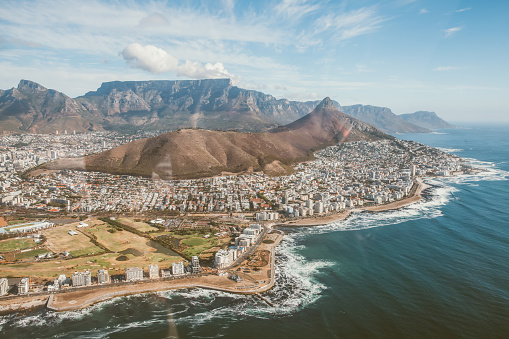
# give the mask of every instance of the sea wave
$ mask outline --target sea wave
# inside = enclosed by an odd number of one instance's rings
[[[445,152],[450,153],[455,153],[462,152],[465,150],[461,149],[453,148],[435,147],[438,149]]]

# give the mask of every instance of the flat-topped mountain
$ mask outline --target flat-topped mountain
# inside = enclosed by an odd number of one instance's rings
[[[311,112],[319,102],[315,101],[301,102],[277,99],[270,95],[233,86],[229,79],[206,79],[208,80],[146,81],[116,81],[103,83],[99,89],[89,92],[83,96],[73,99],[60,92],[46,88],[36,83],[23,79],[16,88],[0,92],[0,131],[47,133],[66,130],[80,132],[92,130],[109,130],[128,131],[149,130],[174,130],[179,128],[194,127],[219,130],[266,131],[277,126],[287,124]],[[341,107],[338,102],[334,102],[336,108],[357,119],[371,124],[387,133],[428,132],[429,130],[410,124],[394,114],[386,108],[358,105]]]
[[[425,111],[419,111],[414,113],[404,114],[398,115],[404,120],[415,125],[423,127],[431,130],[436,129],[455,128],[455,126],[450,124],[437,116],[435,112]]]
[[[284,175],[292,172],[291,163],[312,159],[312,151],[340,142],[364,140],[392,139],[393,137],[382,132],[370,125],[357,120],[337,110],[329,98],[325,98],[312,112],[291,124],[262,133],[245,133],[229,131],[217,131],[194,129],[185,129],[169,132],[155,137],[139,140],[125,144],[107,151],[77,159],[61,159],[44,167],[54,169],[76,169],[121,174],[127,174],[161,178],[192,178],[213,176],[224,172],[263,171],[272,175]]]
[[[185,127],[194,127],[225,130],[232,129],[251,131],[261,131],[282,123],[288,123],[308,113],[310,109],[304,104],[283,99],[279,100],[270,95],[255,91],[243,89],[233,86],[230,79],[206,79],[208,80],[146,81],[130,81],[122,82],[118,81],[103,83],[99,89],[76,99],[85,106],[88,110],[100,112],[105,116],[105,128],[119,128],[133,126],[145,129],[175,129]]]

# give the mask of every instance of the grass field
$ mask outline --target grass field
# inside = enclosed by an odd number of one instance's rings
[[[95,220],[87,222],[90,226],[82,228],[76,228],[77,223],[54,228],[43,231],[47,239],[46,245],[48,249],[43,248],[39,250],[22,253],[27,258],[51,251],[59,253],[65,250],[74,255],[89,254],[78,258],[66,259],[56,259],[44,261],[4,264],[0,265],[0,277],[18,277],[25,276],[29,273],[32,279],[39,281],[52,280],[60,274],[71,276],[74,271],[90,270],[95,277],[98,269],[108,269],[110,275],[123,274],[126,267],[140,267],[148,271],[148,265],[156,263],[162,268],[169,268],[173,262],[183,261],[183,257],[161,253],[157,253],[155,248],[148,245],[150,240],[127,231],[108,232],[113,228],[101,221]],[[105,253],[97,254],[103,250],[93,244],[88,237],[80,232],[97,236],[97,242],[114,252],[133,249],[142,255],[125,254],[127,261],[116,261],[121,253]],[[188,241],[198,243],[203,241],[194,240],[192,236],[186,236]],[[78,235],[72,236],[68,234],[70,229],[77,231]],[[201,246],[209,246],[207,243]],[[218,243],[217,239],[213,240]]]
[[[172,263],[184,260],[178,256],[170,256],[158,253],[152,253],[146,256],[136,257],[127,253],[128,261],[117,261],[116,258],[120,255],[113,253],[103,253],[105,254],[62,260],[53,260],[37,262],[29,262],[10,264],[4,264],[0,266],[0,277],[18,277],[25,276],[29,273],[32,278],[40,281],[45,280],[51,280],[63,273],[69,277],[76,271],[82,271],[88,269],[91,271],[93,276],[97,276],[97,270],[102,269],[109,269],[109,275],[124,274],[126,267],[140,267],[148,271],[148,265],[156,263],[162,268],[170,268]],[[35,253],[26,252],[33,256]],[[43,249],[43,253],[49,252]]]
[[[18,253],[17,252],[14,256],[14,259],[19,260],[27,259],[32,258],[38,255],[47,253],[51,251],[46,248],[41,248],[37,249],[24,252]]]
[[[65,251],[69,252],[73,256],[87,255],[98,254],[104,252],[101,248],[93,244],[90,240],[90,238],[80,232],[84,228],[77,229],[74,223],[70,225],[67,225],[50,229],[43,231],[44,236],[47,238],[46,246],[54,252],[59,253]],[[79,234],[72,236],[68,234],[69,230],[74,230]]]
[[[5,253],[17,250],[21,250],[29,248],[36,246],[36,244],[33,240],[33,238],[22,238],[18,239],[11,239],[0,241],[0,253]]]
[[[132,248],[140,252],[148,252],[155,251],[153,248],[147,245],[148,239],[137,235],[127,231],[117,231],[113,233],[107,231],[112,228],[107,224],[102,222],[86,228],[85,232],[89,234],[93,234],[97,237],[97,241],[108,248],[113,252],[118,252]]]
[[[230,242],[231,238],[222,238],[218,239],[217,237],[204,238],[202,234],[197,235],[175,236],[176,237],[180,237],[183,239],[179,242],[186,247],[183,251],[184,254],[191,256],[200,256],[201,253]]]
[[[130,226],[142,232],[156,231],[160,230],[159,229],[148,224],[142,221],[138,222],[133,219],[129,218],[121,218],[117,220],[124,225]]]

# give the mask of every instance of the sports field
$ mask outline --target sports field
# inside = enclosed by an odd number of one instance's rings
[[[37,245],[34,241],[33,238],[17,238],[13,239],[9,239],[0,241],[0,253],[5,253],[17,250],[22,250],[27,249],[33,247]]]

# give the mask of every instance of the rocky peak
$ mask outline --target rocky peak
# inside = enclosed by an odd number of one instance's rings
[[[24,80],[22,79],[19,83],[17,88],[20,92],[24,93],[25,92],[44,91],[45,91],[48,89],[30,80]]]
[[[330,97],[325,97],[316,108],[316,110],[324,110],[322,109],[329,110],[335,110],[337,109],[334,104]]]

